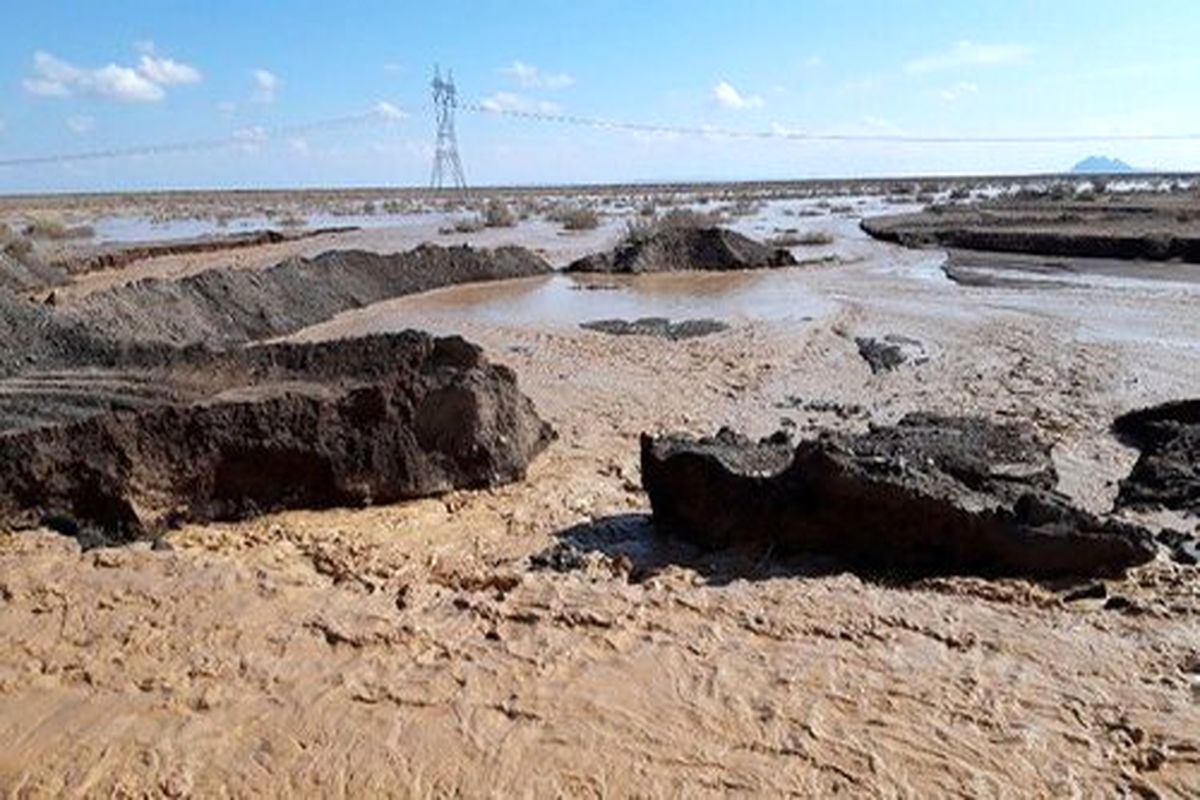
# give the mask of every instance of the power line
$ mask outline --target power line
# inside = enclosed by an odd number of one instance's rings
[[[399,111],[390,106],[382,106],[372,111],[285,126],[247,128],[226,137],[123,148],[115,148],[71,153],[9,158],[0,158],[0,167],[8,167],[67,163],[224,149],[228,147],[257,145],[268,141],[294,137],[321,130],[349,127],[366,124],[383,124],[394,120]]]
[[[1008,144],[1173,141],[1200,141],[1200,133],[1132,134],[1063,134],[1020,136],[948,136],[881,133],[875,134],[815,133],[777,128],[769,130],[743,130],[705,126],[699,127],[626,122],[600,118],[497,107],[493,105],[473,103],[461,103],[459,107],[472,112],[568,125],[657,134],[744,139],[772,139],[815,142],[841,142],[935,144]]]

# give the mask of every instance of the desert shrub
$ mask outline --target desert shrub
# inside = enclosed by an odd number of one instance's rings
[[[452,226],[452,231],[458,233],[473,233],[482,230],[485,226],[484,220],[478,217],[466,217],[455,220]]]
[[[60,218],[53,216],[40,216],[32,219],[25,228],[25,235],[31,238],[40,239],[60,239],[83,238],[91,237],[94,233],[93,227],[87,225],[69,226]]]
[[[496,198],[487,200],[483,214],[483,221],[485,226],[494,228],[501,227],[514,227],[517,223],[517,217],[506,203]]]
[[[701,211],[689,208],[674,208],[657,219],[656,224],[659,229],[686,229],[712,227],[720,224],[725,221],[721,214]]]
[[[640,206],[638,212],[639,216],[646,217],[654,217],[657,213],[657,206],[652,202],[646,202]]]
[[[288,227],[303,227],[309,223],[305,217],[294,212],[287,212],[279,215],[277,220],[281,226]]]
[[[553,218],[562,224],[564,229],[575,231],[596,229],[599,224],[599,217],[595,210],[587,206],[573,206],[565,208],[560,208],[554,214]]]
[[[7,224],[0,223],[0,250],[9,255],[19,260],[24,260],[31,255],[33,246],[31,241],[10,228]]]
[[[798,246],[819,246],[832,244],[835,240],[833,235],[824,231],[811,231],[803,232],[789,231],[773,238],[770,242],[771,246],[787,248]]]
[[[970,198],[970,191],[964,187],[956,187],[951,190],[948,196],[952,200],[965,200]]]

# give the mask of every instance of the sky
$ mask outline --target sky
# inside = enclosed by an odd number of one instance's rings
[[[483,108],[539,112],[701,129],[927,136],[1200,133],[1200,4],[1191,0],[1053,0],[890,0],[491,0],[423,2],[227,0],[42,0],[10,4],[0,62],[0,160],[200,141],[228,143],[192,151],[80,162],[0,167],[0,192],[331,186],[418,186],[428,184],[435,129],[428,84],[434,63],[453,70],[461,101]],[[1111,155],[1148,170],[1200,170],[1200,141],[1025,144],[824,143],[598,129],[459,110],[458,143],[468,180],[476,186],[675,180],[739,180],[1062,171],[1089,154]],[[351,115],[354,124],[321,125]]]

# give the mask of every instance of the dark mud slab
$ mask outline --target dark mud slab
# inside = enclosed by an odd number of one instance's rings
[[[657,317],[645,317],[632,321],[613,319],[599,320],[581,323],[580,327],[584,329],[619,336],[633,335],[658,337],[674,341],[703,337],[728,330],[729,326],[721,321],[710,319],[690,319],[673,322],[667,318]]]
[[[1157,547],[1147,530],[1080,511],[1053,490],[1057,479],[1048,448],[1026,426],[994,424],[979,418],[947,418],[915,413],[893,427],[876,428],[860,436],[830,434],[794,445],[781,435],[756,443],[726,430],[710,440],[676,436],[642,438],[643,481],[653,507],[656,526],[712,548],[747,545],[826,554],[867,569],[908,574],[966,574],[1040,577],[1114,575],[1153,558]]]
[[[547,424],[540,420],[509,369],[486,362],[478,348],[457,337],[437,338],[412,332],[307,345],[277,344],[223,353],[178,350],[171,368],[157,375],[162,383],[182,388],[143,393],[139,407],[97,409],[82,418],[0,433],[0,525],[16,529],[55,519],[57,528],[84,531],[91,542],[120,541],[151,535],[176,521],[240,518],[275,509],[383,503],[435,494],[458,488],[482,488],[522,479],[528,462],[554,435]],[[128,375],[111,377],[117,384],[128,385]]]
[[[880,338],[868,337],[857,337],[855,341],[859,354],[867,363],[874,375],[889,372],[905,364],[919,365],[928,362],[928,354],[920,341],[897,334],[888,334]]]
[[[1128,476],[1121,482],[1117,500],[1118,506],[1148,509],[1164,508],[1200,516],[1200,399],[1190,399],[1165,404],[1125,414],[1114,422],[1113,431],[1123,441],[1139,449],[1142,453]]]
[[[591,255],[577,260],[566,267],[566,273],[620,273],[631,274],[690,270],[723,271],[759,269],[796,265],[796,260],[788,250],[769,246],[733,231],[718,227],[699,228],[670,228],[626,240],[610,252]]]

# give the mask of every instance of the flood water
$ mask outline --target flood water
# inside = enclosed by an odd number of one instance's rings
[[[833,312],[838,304],[803,286],[804,269],[781,269],[757,272],[715,273],[692,272],[631,276],[581,276],[561,275],[458,286],[391,300],[346,313],[302,333],[306,339],[369,334],[399,330],[416,325],[438,332],[454,331],[462,321],[525,327],[574,327],[583,322],[613,318],[631,320],[644,317],[666,317],[673,320],[710,318],[732,323],[758,321],[802,323]]]

